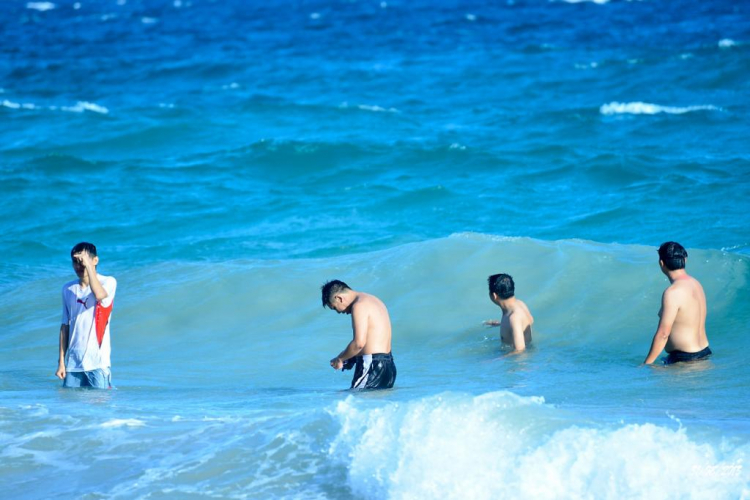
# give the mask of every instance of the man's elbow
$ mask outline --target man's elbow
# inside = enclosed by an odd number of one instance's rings
[[[95,292],[95,295],[97,302],[100,302],[104,300],[108,297],[108,293],[105,291],[101,292],[103,293],[97,294]]]
[[[661,341],[662,341],[666,342],[669,337],[671,328],[669,329],[658,329],[655,335],[655,338]]]

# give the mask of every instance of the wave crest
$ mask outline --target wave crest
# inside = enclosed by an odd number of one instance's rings
[[[728,451],[692,441],[683,427],[676,430],[651,424],[634,424],[611,428],[561,427],[558,411],[537,398],[521,397],[509,392],[494,392],[475,397],[451,393],[369,409],[352,397],[338,404],[333,414],[341,423],[341,429],[328,453],[347,464],[349,485],[355,494],[368,498],[467,498],[484,499],[519,498],[553,499],[562,496],[573,498],[674,497],[710,496],[716,498],[740,497],[745,492],[750,473],[741,466],[748,453],[747,446]]]
[[[600,106],[600,113],[603,115],[631,114],[643,114],[652,115],[661,113],[674,114],[681,114],[698,111],[721,111],[721,108],[711,105],[700,105],[683,107],[663,106],[656,104],[641,102],[635,102],[621,103],[616,101]]]

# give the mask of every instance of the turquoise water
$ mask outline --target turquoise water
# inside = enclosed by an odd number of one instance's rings
[[[126,1],[90,4],[13,2],[0,12],[0,252],[0,313],[7,321],[0,339],[0,476],[6,498],[645,498],[750,498],[747,342],[750,293],[750,153],[747,146],[750,62],[748,6],[730,2],[507,2],[335,2],[267,3]],[[61,285],[73,277],[68,250],[81,239],[98,246],[101,272],[119,279],[112,325],[113,391],[63,391],[54,377]],[[381,297],[391,310],[398,377],[394,390],[368,394],[349,394],[350,373],[333,372],[327,363],[351,338],[349,321],[320,307],[319,286],[333,277]],[[705,285],[712,360],[688,366],[638,368],[650,345],[666,280],[657,267],[655,248],[665,240],[678,240],[689,249],[688,270]],[[502,358],[497,331],[481,324],[501,312],[487,299],[486,276],[508,271],[536,318],[533,348],[521,356]]]

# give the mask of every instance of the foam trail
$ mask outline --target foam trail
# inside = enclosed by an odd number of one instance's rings
[[[712,105],[703,105],[683,107],[662,106],[655,104],[640,102],[631,102],[627,103],[611,102],[600,107],[600,113],[604,115],[629,114],[646,114],[650,115],[662,113],[673,114],[682,114],[697,111],[719,111],[722,109]]]
[[[131,427],[140,427],[145,425],[144,421],[137,419],[113,419],[108,421],[101,424],[100,427],[105,428]]]
[[[56,4],[49,2],[30,2],[26,4],[27,9],[36,10],[42,12],[49,10],[56,9]]]
[[[108,114],[109,110],[105,107],[101,106],[97,104],[84,101],[78,101],[76,105],[71,107],[62,107],[63,111],[76,112],[81,113],[85,111],[90,111],[102,114]]]

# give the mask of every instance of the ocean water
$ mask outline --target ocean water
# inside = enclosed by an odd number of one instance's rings
[[[750,348],[750,4],[730,1],[308,1],[84,1],[4,2],[0,17],[0,314],[6,321],[0,337],[0,478],[3,499],[363,498],[750,499],[750,373],[745,354]],[[113,391],[62,390],[55,377],[61,285],[73,278],[67,252],[81,239],[98,245],[101,272],[119,280],[112,322]],[[351,394],[351,372],[335,372],[327,365],[352,336],[348,319],[320,307],[320,285],[333,277],[381,297],[391,312],[398,377],[394,390]],[[660,296],[668,282],[659,271],[655,249],[669,239],[689,248],[688,271],[703,283],[708,301],[707,331],[714,357],[688,366],[639,368],[656,327]],[[501,313],[487,298],[486,277],[508,271],[535,317],[534,345],[523,355],[503,357],[497,330],[481,324]]]

